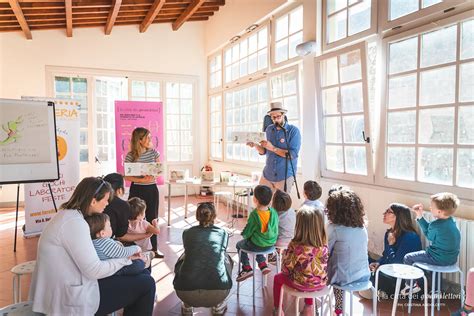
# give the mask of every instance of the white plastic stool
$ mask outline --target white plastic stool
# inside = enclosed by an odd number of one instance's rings
[[[227,218],[228,219],[229,219],[230,213],[229,214],[230,207],[230,203],[233,194],[231,192],[223,191],[216,191],[218,192],[214,192],[214,204],[216,207],[216,215],[218,215],[219,205],[219,199],[222,198],[227,198],[226,205],[228,213]]]
[[[396,285],[391,315],[395,316],[397,307],[400,289],[402,279],[410,280],[410,287],[408,309],[408,313],[411,313],[412,293],[413,281],[420,278],[424,279],[424,301],[425,316],[429,315],[428,314],[427,285],[426,276],[425,278],[424,273],[421,269],[416,267],[403,264],[385,264],[378,267],[376,272],[375,283],[375,290],[378,291],[378,283],[379,273],[381,272],[389,276],[396,278]],[[376,310],[377,301],[375,299],[374,310]]]
[[[10,305],[0,308],[0,315],[3,316],[8,316],[6,315],[15,316],[26,316],[39,315],[43,315],[32,311],[33,303],[32,301],[24,301],[26,302],[22,302]]]
[[[276,260],[276,268],[277,273],[281,272],[281,267],[282,263],[281,260],[282,256],[282,252],[286,250],[288,246],[288,244],[284,245],[275,245],[276,251],[275,250]]]
[[[239,260],[238,261],[238,273],[240,273],[241,269],[241,252],[245,252],[250,256],[248,257],[252,256],[251,261],[252,259],[252,266],[254,275],[252,276],[253,282],[253,289],[252,293],[253,299],[253,305],[255,305],[255,268],[256,256],[258,255],[262,255],[267,256],[267,255],[275,252],[275,248],[271,246],[268,250],[259,252],[255,252],[241,249],[238,253]],[[268,285],[267,284],[267,276],[263,274],[263,279],[262,281],[264,286]],[[240,282],[237,282],[237,295],[239,295]]]
[[[285,291],[287,294],[296,298],[295,309],[295,315],[299,315],[299,298],[310,298],[314,299],[313,306],[313,314],[316,314],[316,299],[320,299],[321,303],[321,312],[320,316],[324,314],[324,301],[327,301],[329,305],[329,311],[332,312],[332,306],[330,294],[331,294],[331,287],[326,286],[322,289],[318,291],[305,292],[294,289],[284,284],[282,287],[279,302],[278,316],[282,316],[283,304],[283,298]]]
[[[13,291],[14,303],[17,303],[21,301],[21,276],[27,274],[32,274],[35,268],[36,262],[35,260],[31,261],[30,261],[19,264],[15,266],[10,270],[14,274],[13,279]]]
[[[355,282],[342,286],[334,285],[333,283],[332,287],[337,289],[342,290],[345,292],[349,292],[350,298],[350,314],[348,315],[352,316],[353,312],[353,292],[356,291],[361,291],[370,289],[372,291],[373,299],[373,315],[376,315],[376,303],[377,299],[376,290],[374,289],[370,280],[363,282]],[[343,313],[344,315],[345,307],[345,294],[344,292],[343,299]]]
[[[464,274],[460,269],[458,265],[442,266],[433,265],[422,263],[414,263],[414,265],[424,270],[432,272],[432,294],[431,311],[431,315],[434,315],[434,310],[436,295],[437,297],[437,310],[440,311],[441,282],[442,273],[460,273],[461,297],[461,309],[464,305]],[[436,278],[438,275],[438,281],[436,287]],[[425,288],[426,286],[426,277],[425,279]],[[425,289],[425,294],[427,293]]]

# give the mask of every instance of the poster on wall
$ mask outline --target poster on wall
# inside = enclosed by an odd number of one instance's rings
[[[59,162],[59,179],[50,183],[55,202],[57,207],[69,200],[74,190],[80,179],[79,160],[79,145],[80,123],[79,111],[80,105],[80,101],[33,97],[22,97],[22,99],[29,100],[44,100],[51,101],[55,103],[57,153]],[[55,211],[51,194],[47,183],[30,183],[25,185],[25,229],[24,233],[25,237],[41,234],[42,231],[47,222],[55,215]]]
[[[163,106],[162,102],[134,101],[115,101],[115,118],[116,140],[116,160],[118,173],[124,174],[124,161],[126,156],[130,149],[130,141],[133,130],[137,127],[143,127],[149,130],[151,134],[153,146],[160,154],[160,161],[164,162],[164,147],[163,142],[164,138],[163,129]],[[164,177],[160,176],[156,178],[157,184],[161,185],[164,184]]]

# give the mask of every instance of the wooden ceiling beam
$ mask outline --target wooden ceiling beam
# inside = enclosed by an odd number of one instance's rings
[[[163,6],[165,2],[165,0],[155,0],[151,8],[145,18],[142,22],[139,28],[140,33],[144,33],[148,28],[154,20],[160,11]]]
[[[172,27],[173,30],[175,31],[179,29],[199,8],[205,1],[206,0],[193,0],[193,1],[182,14],[177,20],[173,22]]]
[[[67,37],[72,37],[72,0],[65,0],[65,4],[66,22],[66,33]]]
[[[105,28],[105,33],[106,35],[110,35],[111,31],[116,19],[119,12],[122,1],[123,0],[114,0],[114,4],[112,9],[111,9],[107,19],[107,22]]]
[[[10,7],[11,7],[15,15],[17,20],[27,39],[32,39],[32,36],[31,31],[26,20],[24,16],[18,0],[9,0]]]

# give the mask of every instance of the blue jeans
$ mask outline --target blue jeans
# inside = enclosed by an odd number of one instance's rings
[[[136,275],[142,273],[145,268],[145,262],[140,259],[135,259],[137,260],[132,260],[132,264],[127,266],[122,267],[122,268],[115,273],[115,275]]]
[[[424,263],[432,265],[439,265],[439,263],[434,260],[431,255],[430,255],[424,250],[420,250],[422,251],[413,252],[406,254],[404,258],[404,263],[408,265],[412,265],[415,263]]]
[[[254,244],[249,240],[248,239],[244,239],[236,243],[237,252],[238,251],[243,250],[240,254],[240,259],[243,267],[244,266],[250,266],[249,258],[247,252],[246,254],[245,250],[254,252],[265,251],[273,247],[274,246],[265,247],[261,247]],[[257,261],[259,265],[265,262],[267,258],[263,255],[257,255],[256,257],[256,261]]]

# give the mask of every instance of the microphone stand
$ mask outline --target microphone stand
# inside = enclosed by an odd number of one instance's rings
[[[287,130],[285,127],[280,124],[276,124],[276,126],[281,128],[283,130],[287,152],[285,154],[286,163],[285,174],[286,174],[288,169],[287,167],[288,161],[289,161],[291,169],[293,173],[293,178],[295,183],[297,194],[298,199],[300,199],[300,195],[296,177],[296,175],[293,163],[291,157],[288,143],[288,139]],[[287,190],[287,186],[286,177],[285,175],[285,180],[284,189],[285,193]]]

